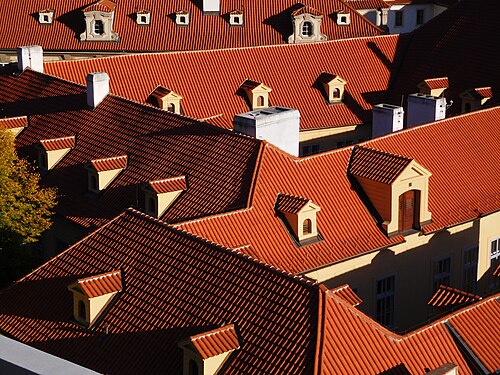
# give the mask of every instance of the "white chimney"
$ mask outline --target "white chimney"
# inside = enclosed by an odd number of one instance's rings
[[[254,137],[258,139],[263,139],[273,144],[286,152],[295,156],[299,155],[300,112],[298,110],[281,107],[268,107],[270,108],[261,109],[241,114],[235,115],[234,120],[234,130]]]
[[[437,97],[419,93],[415,94],[411,94],[408,98],[408,104],[407,127],[410,127],[435,121],[443,119],[446,117],[446,99],[443,97]]]
[[[373,138],[382,136],[403,129],[404,117],[404,112],[403,107],[386,104],[379,104],[374,106],[372,114],[372,136]]]
[[[214,15],[218,15],[220,12],[220,0],[203,0],[203,13],[209,15],[213,14]]]
[[[86,80],[87,86],[87,105],[92,108],[96,108],[109,93],[109,76],[104,72],[97,72],[93,73],[89,73]]]
[[[21,71],[29,67],[33,70],[43,73],[43,50],[41,46],[35,45],[30,46],[22,46],[17,48],[18,68]]]

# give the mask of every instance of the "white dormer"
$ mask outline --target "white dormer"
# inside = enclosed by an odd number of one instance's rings
[[[466,113],[472,111],[480,109],[487,104],[487,103],[493,96],[491,87],[483,87],[479,88],[476,88],[464,91],[460,95],[462,101],[461,106],[462,113]]]
[[[176,12],[176,19],[175,21],[177,26],[189,26],[190,22],[190,15],[189,11],[183,10],[181,10]]]
[[[121,171],[127,167],[127,155],[122,156],[92,160],[86,167],[88,174],[88,189],[90,192],[97,193],[105,189],[114,181]]]
[[[229,13],[229,22],[231,26],[242,26],[244,22],[243,15],[243,11],[239,10],[235,10]]]
[[[288,37],[288,43],[295,43],[316,42],[326,40],[327,36],[321,33],[321,24],[323,15],[317,10],[308,6],[302,6],[302,7],[292,12],[291,16],[292,18],[293,33]]]
[[[320,210],[320,207],[316,205],[309,199],[286,194],[279,194],[275,206],[275,210],[279,213],[283,215],[286,220],[288,225],[292,231],[299,243],[302,245],[305,240],[318,240],[317,218],[317,214]]]
[[[73,294],[73,315],[76,322],[87,327],[91,327],[102,314],[117,294],[123,290],[122,275],[121,269],[80,279],[67,287]]]
[[[318,79],[319,82],[322,86],[326,95],[328,103],[333,104],[342,103],[344,97],[345,87],[347,82],[339,76],[331,73],[323,72]]]
[[[182,341],[177,345],[184,351],[183,366],[183,375],[189,375],[193,374],[202,375],[214,375],[220,373],[225,363],[230,359],[231,353],[240,349],[241,345],[237,330],[234,324],[229,324],[219,328],[190,337]]]
[[[55,13],[53,9],[46,9],[38,12],[38,20],[40,24],[52,25],[54,18],[54,13]]]
[[[54,168],[75,146],[75,136],[71,136],[67,137],[57,138],[51,139],[41,140],[38,155],[38,161],[39,167],[43,170],[50,170]]]
[[[161,180],[150,181],[144,188],[145,198],[145,212],[153,217],[160,218],[180,195],[183,191],[187,190],[187,182],[185,176],[180,176]]]
[[[138,11],[136,14],[136,23],[139,25],[149,25],[151,21],[151,12],[152,11],[143,9],[143,10]]]
[[[14,117],[2,119],[0,119],[0,129],[4,129],[9,132],[15,137],[19,135],[21,131],[25,129],[27,126],[28,121],[26,116],[22,116],[18,117]]]
[[[80,36],[80,41],[113,41],[118,42],[120,38],[118,34],[113,31],[114,20],[116,4],[113,0],[100,0],[82,9],[83,10],[85,21],[85,31]]]
[[[350,17],[350,13],[346,11],[342,10],[336,13],[336,21],[337,25],[342,26],[346,26],[350,25],[351,21]]]
[[[269,94],[272,90],[267,86],[262,83],[250,80],[247,79],[239,88],[245,93],[250,105],[250,109],[252,110],[269,107]]]
[[[160,85],[150,94],[149,98],[149,102],[161,109],[166,110],[170,112],[180,114],[181,112],[181,104],[182,96]]]

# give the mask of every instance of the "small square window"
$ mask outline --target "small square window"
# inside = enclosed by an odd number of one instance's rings
[[[416,15],[416,24],[418,25],[422,25],[424,22],[424,10],[422,9],[418,9]]]
[[[403,11],[396,11],[395,14],[395,26],[403,26]]]

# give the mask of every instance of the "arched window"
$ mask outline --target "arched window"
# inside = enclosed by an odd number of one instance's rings
[[[78,315],[80,319],[85,320],[86,320],[86,306],[84,302],[85,301],[80,300],[78,304]]]
[[[95,20],[94,23],[94,33],[98,35],[100,35],[104,34],[104,25],[103,21],[99,20]]]
[[[169,103],[167,107],[167,109],[170,113],[171,112],[175,113],[175,104],[173,103]]]
[[[313,32],[312,23],[307,21],[303,23],[302,28],[302,35],[305,36],[309,37],[312,36]]]
[[[186,18],[185,16],[181,16],[179,20],[179,21],[181,24],[185,24],[186,22]]]
[[[198,365],[196,361],[192,359],[190,359],[189,362],[189,375],[199,375],[199,370]]]
[[[90,177],[90,190],[98,190],[97,185],[97,178],[96,176],[92,174]]]
[[[264,106],[264,97],[262,96],[258,96],[257,101],[257,106],[262,107]]]
[[[240,18],[238,17],[234,17],[234,23],[236,24],[240,24]]]
[[[340,98],[340,90],[339,88],[335,88],[334,90],[333,88],[333,98]]]
[[[149,197],[148,202],[148,206],[147,208],[149,212],[155,214],[156,212],[155,201],[153,197]]]
[[[303,234],[311,234],[312,232],[312,221],[309,219],[305,219],[303,223]]]

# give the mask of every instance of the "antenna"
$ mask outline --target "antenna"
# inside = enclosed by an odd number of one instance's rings
[[[401,101],[400,106],[403,107],[404,98],[404,94],[402,95],[401,96]]]

